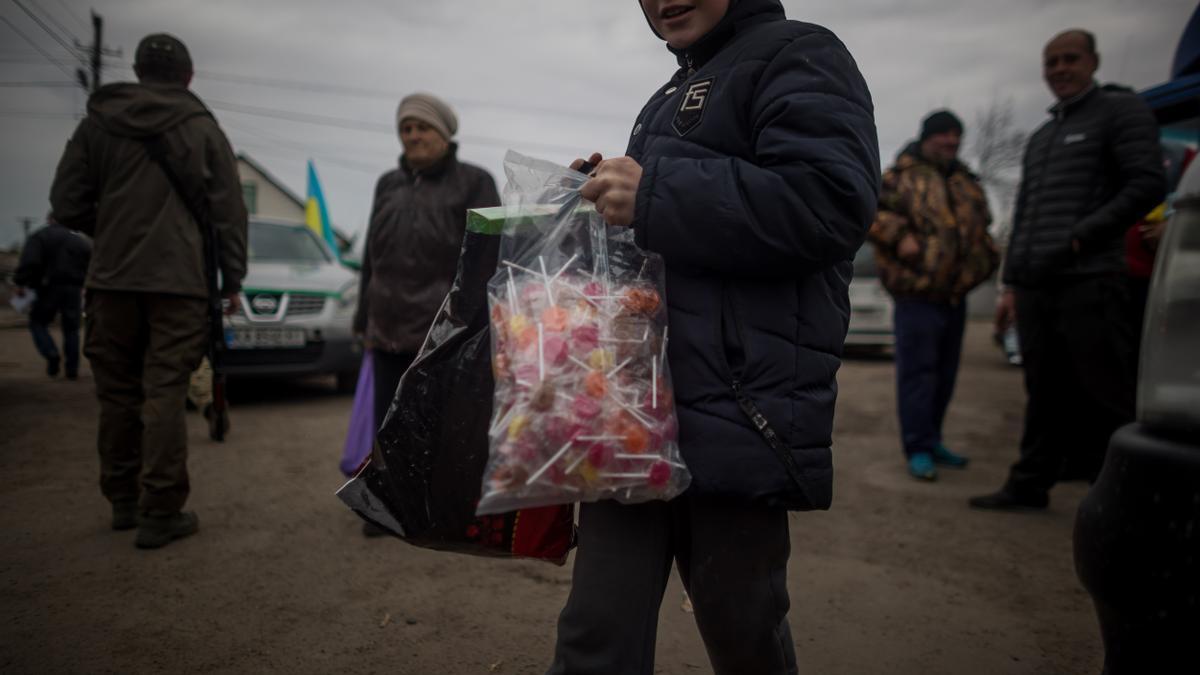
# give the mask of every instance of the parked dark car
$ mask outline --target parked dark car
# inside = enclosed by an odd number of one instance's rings
[[[1074,538],[1077,574],[1094,599],[1105,648],[1105,675],[1140,675],[1144,673],[1200,673],[1200,651],[1195,643],[1200,634],[1200,162],[1193,162],[1169,206],[1173,210],[1156,258],[1142,336],[1137,422],[1121,429],[1112,437],[1102,472],[1079,509]],[[1188,26],[1176,56],[1173,81],[1142,93],[1158,116],[1165,140],[1186,143],[1194,150],[1200,142],[1200,8]]]

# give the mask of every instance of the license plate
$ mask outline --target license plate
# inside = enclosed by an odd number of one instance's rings
[[[227,328],[225,332],[226,345],[231,349],[301,348],[306,344],[305,330],[301,328]]]

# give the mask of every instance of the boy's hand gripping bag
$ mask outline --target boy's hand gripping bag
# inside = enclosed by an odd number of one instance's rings
[[[339,498],[362,517],[412,544],[427,548],[485,556],[538,558],[563,565],[574,538],[573,507],[569,505],[514,509],[481,517],[475,514],[482,477],[488,458],[488,432],[492,409],[493,386],[486,281],[496,271],[500,232],[492,229],[494,222],[476,212],[470,212],[455,281],[433,323],[417,358],[401,379],[391,407],[378,433],[369,462],[338,492]]]
[[[505,207],[494,211],[501,229],[499,266],[487,286],[495,392],[489,433],[490,457],[483,479],[478,514],[491,514],[555,504],[613,499],[626,503],[671,499],[688,487],[691,477],[679,454],[671,383],[665,354],[668,337],[663,259],[636,246],[632,229],[609,227],[578,192],[588,176],[570,169],[510,152],[506,157]]]

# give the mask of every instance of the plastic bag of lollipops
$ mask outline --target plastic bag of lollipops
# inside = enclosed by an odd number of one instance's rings
[[[670,374],[666,357],[669,334],[664,289],[664,265],[660,256],[637,247],[632,229],[610,227],[578,193],[587,175],[550,162],[529,158],[510,151],[505,158],[504,206],[491,211],[492,224],[502,232],[498,267],[488,286],[493,371],[495,384],[488,457],[477,513],[481,515],[546,505],[612,499],[625,503],[672,499],[686,489],[692,478],[679,453]]]

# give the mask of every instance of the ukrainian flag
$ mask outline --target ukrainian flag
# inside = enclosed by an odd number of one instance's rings
[[[340,255],[323,195],[313,162],[309,159],[308,164],[307,181],[306,224],[319,238],[325,241],[335,256],[340,259]]]

